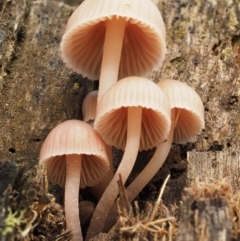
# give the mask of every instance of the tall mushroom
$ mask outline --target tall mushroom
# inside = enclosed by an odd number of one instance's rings
[[[195,141],[196,137],[201,131],[205,127],[204,116],[204,107],[201,99],[194,89],[189,86],[185,83],[175,80],[166,79],[159,82],[158,85],[163,91],[167,97],[171,107],[171,123],[172,121],[171,130],[167,138],[167,141],[160,144],[157,148],[153,156],[147,165],[131,184],[127,188],[128,197],[130,202],[134,199],[153,177],[157,172],[160,168],[166,159],[169,152],[171,148],[172,142],[179,144],[184,144]]]
[[[114,84],[117,80],[127,76],[137,75],[138,76],[145,76],[151,72],[153,67],[158,68],[162,63],[165,57],[166,51],[166,45],[165,40],[166,36],[165,27],[160,12],[151,0],[141,0],[141,4],[138,0],[128,0],[124,1],[120,0],[85,0],[73,13],[69,19],[60,46],[62,58],[67,65],[75,71],[91,79],[98,79],[100,76],[99,99],[104,94],[106,90]]]
[[[110,209],[118,194],[117,181],[120,173],[124,184],[133,167],[139,150],[147,150],[161,143],[166,137],[170,128],[170,107],[164,94],[158,86],[148,79],[140,77],[128,77],[121,80],[111,87],[102,97],[97,108],[97,116],[94,125],[97,130],[103,138],[106,143],[125,150],[122,160],[112,180],[102,196],[94,212],[86,238],[88,240],[101,232]]]
[[[78,201],[79,197],[79,187],[91,186],[97,183],[102,178],[109,168],[109,163],[104,142],[100,136],[91,126],[84,122],[76,120],[69,120],[57,125],[49,134],[41,147],[39,163],[46,165],[47,173],[50,182],[65,187],[64,203],[67,228],[73,231],[73,241],[79,241],[83,240],[80,226]]]

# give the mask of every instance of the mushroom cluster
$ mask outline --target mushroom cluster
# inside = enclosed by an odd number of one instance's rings
[[[73,230],[73,241],[83,240],[78,212],[78,201],[79,187],[94,186],[99,200],[93,215],[86,238],[87,241],[102,232],[107,216],[117,197],[118,193],[117,181],[120,173],[124,184],[125,183],[135,163],[139,151],[157,148],[152,158],[141,173],[137,177],[127,188],[128,198],[132,201],[157,172],[167,157],[173,142],[182,144],[194,140],[204,127],[204,111],[202,101],[196,92],[185,83],[171,79],[162,80],[157,84],[146,78],[153,68],[160,68],[165,58],[166,50],[166,31],[162,17],[158,9],[151,0],[118,0],[85,0],[73,13],[69,19],[60,46],[62,58],[68,67],[90,79],[100,79],[99,91],[91,92],[84,101],[82,108],[84,122],[79,120],[72,120],[64,122],[53,129],[45,140],[40,153],[40,163],[46,164],[49,181],[65,186],[65,209],[67,228]],[[120,164],[115,173],[113,171],[111,146],[124,150],[124,154]],[[91,179],[95,174],[97,179]]]

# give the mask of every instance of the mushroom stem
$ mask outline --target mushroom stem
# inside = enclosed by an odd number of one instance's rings
[[[158,171],[161,167],[166,159],[170,151],[173,139],[174,130],[175,126],[175,114],[173,109],[171,112],[171,129],[169,133],[166,141],[158,145],[156,150],[154,154],[151,159],[145,167],[141,172],[130,185],[126,189],[129,202],[132,202],[135,198],[141,191],[149,182]]]
[[[81,162],[81,155],[71,154],[73,155],[66,155],[66,170],[65,191],[64,205],[65,207],[65,213],[67,229],[72,230],[73,236],[73,237],[72,241],[81,241],[83,240],[82,233],[80,225],[79,210],[79,192],[80,184]]]
[[[102,180],[92,187],[91,186],[91,190],[95,196],[96,196],[99,201],[101,197],[109,184],[113,178],[114,176],[113,164],[112,155],[112,147],[108,145],[106,145],[106,149],[108,157],[110,162],[109,166],[109,170],[107,171],[105,175],[102,179]]]
[[[118,188],[117,181],[120,173],[124,184],[129,175],[133,167],[138,153],[140,142],[141,129],[142,111],[142,107],[128,107],[128,116],[127,137],[125,151],[121,162],[112,180],[107,188],[103,194],[97,206],[93,215],[87,235],[86,240],[88,240],[99,234],[103,229],[108,213],[118,194]]]
[[[161,167],[168,155],[172,145],[174,130],[178,115],[175,119],[175,113],[174,108],[171,112],[171,128],[167,138],[167,141],[162,143],[158,145],[156,150],[150,161],[148,163],[138,176],[135,179],[126,189],[127,194],[129,202],[132,202],[141,191],[149,182]],[[112,207],[111,206],[110,214],[107,218],[104,230],[104,232],[108,232],[112,227],[117,220],[117,204],[116,201]]]
[[[120,63],[122,47],[125,30],[126,23],[124,19],[123,18],[119,18],[113,17],[113,18],[106,22],[106,29],[105,40],[103,50],[103,55],[102,60],[100,77],[99,81],[100,85],[99,84],[98,101],[104,93],[114,84],[117,82],[118,78],[119,67]]]

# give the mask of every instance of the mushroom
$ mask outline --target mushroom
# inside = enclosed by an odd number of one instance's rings
[[[142,77],[128,77],[121,80],[111,87],[102,97],[97,108],[97,116],[93,125],[103,138],[106,143],[125,150],[122,160],[112,180],[102,196],[96,208],[91,221],[86,240],[88,240],[102,231],[108,213],[118,194],[118,189],[117,182],[120,173],[124,184],[133,167],[139,150],[147,150],[161,143],[166,137],[170,128],[170,108],[163,92],[154,82]]]
[[[84,98],[82,105],[82,108],[83,120],[92,126],[96,116],[96,112],[97,102],[98,91],[96,90],[92,91]]]
[[[161,167],[166,159],[171,148],[172,142],[179,144],[185,144],[188,142],[194,142],[197,136],[205,126],[204,117],[204,107],[201,99],[194,89],[189,86],[185,83],[175,80],[166,79],[159,82],[158,85],[163,91],[167,97],[171,107],[171,130],[169,133],[166,141],[157,146],[157,148],[153,156],[147,165],[142,171],[135,179],[126,189],[130,203],[134,199],[153,177]]]
[[[73,241],[78,241],[83,240],[80,226],[78,196],[79,198],[79,187],[83,188],[86,186],[91,186],[97,183],[104,175],[109,168],[109,163],[104,142],[100,136],[91,126],[84,122],[77,120],[68,120],[58,125],[49,133],[42,146],[40,153],[39,163],[46,165],[48,180],[54,184],[58,184],[61,186],[65,186],[64,203],[67,228],[73,231]]]
[[[96,117],[97,100],[98,92],[96,89],[95,91],[91,91],[84,99],[82,104],[82,108],[83,120],[84,121],[91,125],[93,125],[94,121]],[[95,185],[91,187],[91,191],[98,199],[99,200],[106,188],[108,186],[114,175],[113,168],[112,154],[112,150],[111,146],[107,145],[106,144],[106,148],[108,155],[108,156],[110,163],[110,167],[108,171],[102,179],[101,181],[100,181]]]
[[[166,36],[165,27],[160,13],[157,7],[153,4],[151,0],[141,0],[141,4],[138,0],[128,0],[124,1],[120,0],[85,0],[73,13],[69,19],[60,46],[61,54],[64,61],[70,68],[86,77],[97,80],[100,76],[99,98],[119,79],[133,75],[146,76],[151,72],[154,67],[159,68],[164,60],[166,52],[166,45],[165,40]]]

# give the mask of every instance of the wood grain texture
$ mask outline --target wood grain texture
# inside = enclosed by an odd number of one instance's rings
[[[239,191],[240,181],[239,177],[240,175],[240,145],[235,145],[225,150],[217,152],[217,151],[202,152],[198,152],[194,151],[188,153],[188,157],[187,158],[189,163],[188,168],[188,173],[187,176],[189,186],[196,178],[199,180],[208,182],[214,179],[219,180],[226,179],[230,183],[232,188],[234,192]]]

